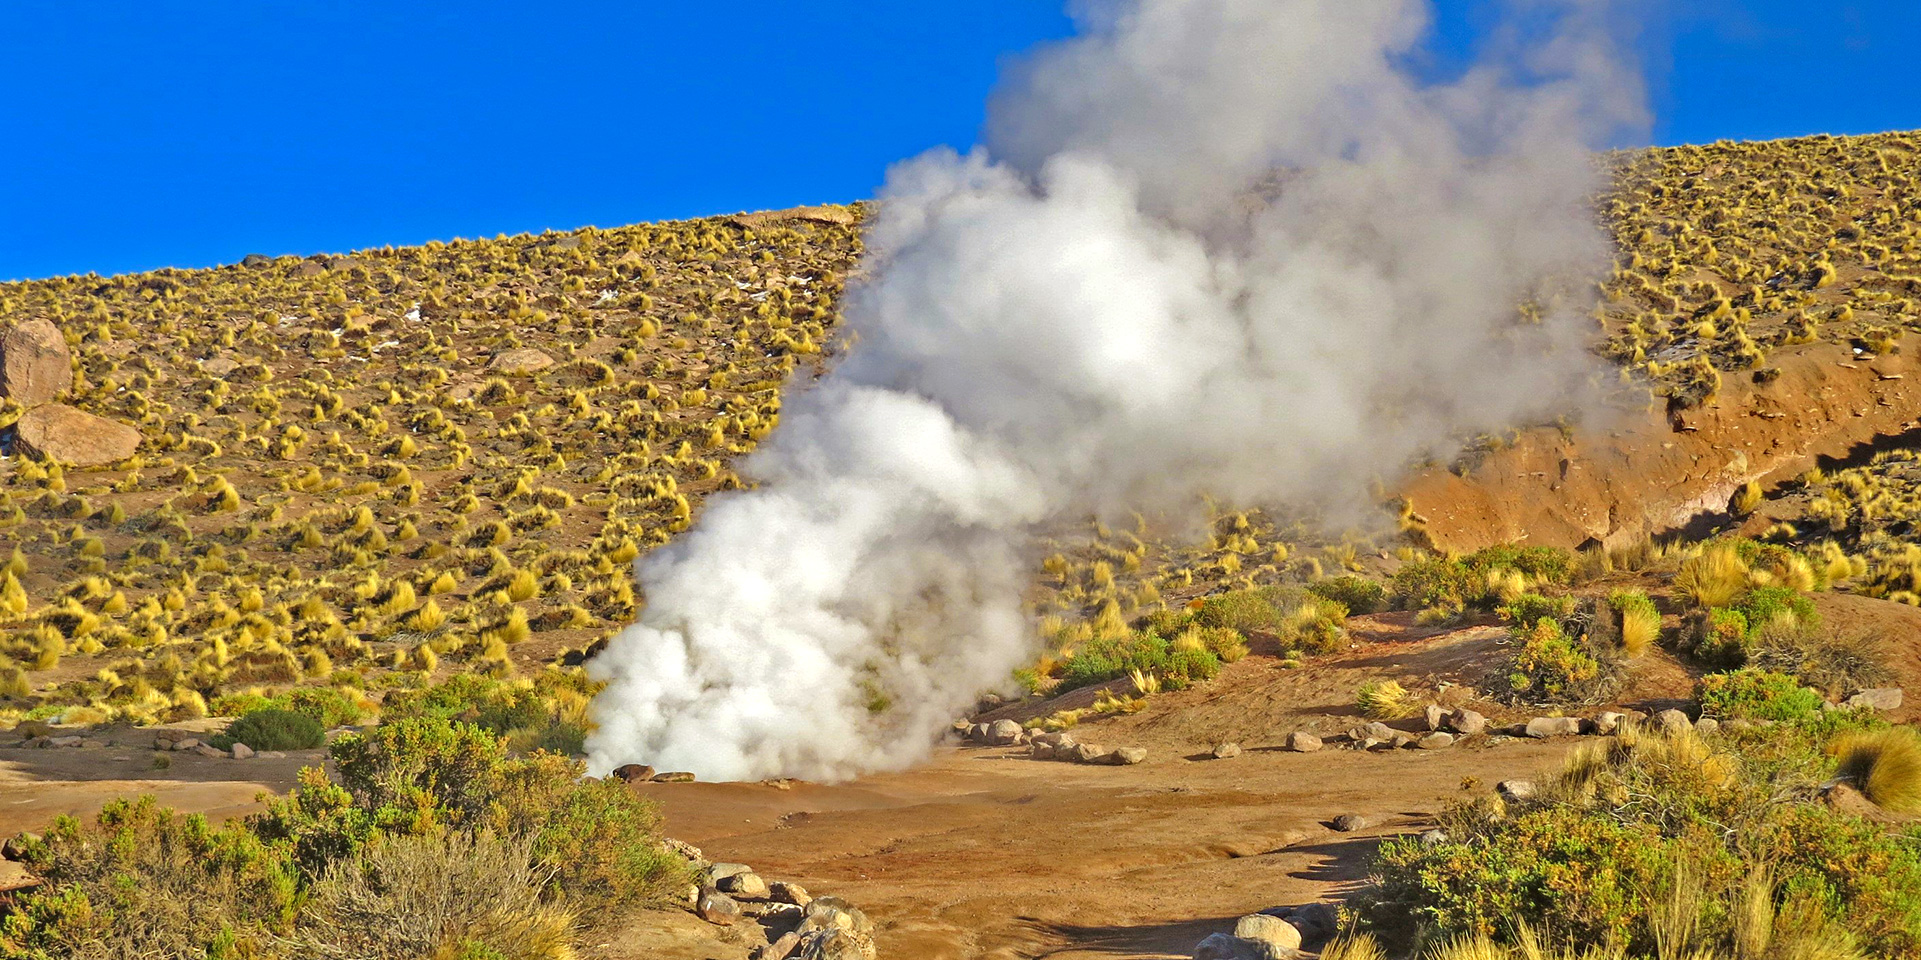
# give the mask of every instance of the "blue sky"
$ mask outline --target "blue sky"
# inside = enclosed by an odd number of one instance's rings
[[[440,3],[226,0],[7,0],[0,8],[0,113],[9,135],[0,144],[0,279],[218,264],[252,253],[311,253],[448,238],[678,217],[869,197],[890,163],[936,144],[971,144],[1000,58],[1070,31],[1058,0],[989,0],[982,4],[743,0],[709,5],[597,0]],[[1921,30],[1921,4],[1911,0],[1646,0],[1664,12],[1648,20],[1645,44],[1660,143],[1921,128],[1921,74],[1910,67]],[[1489,0],[1443,0],[1440,33],[1444,49],[1471,44]]]

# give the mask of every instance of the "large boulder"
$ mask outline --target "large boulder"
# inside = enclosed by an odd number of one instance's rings
[[[1291,955],[1285,952],[1266,942],[1216,932],[1200,942],[1193,953],[1194,960],[1283,960]]]
[[[1261,941],[1271,945],[1284,955],[1301,948],[1303,940],[1301,931],[1286,920],[1263,914],[1254,914],[1239,918],[1233,931],[1235,936],[1244,939]]]
[[[1544,739],[1559,736],[1572,736],[1581,734],[1581,719],[1576,717],[1538,717],[1531,720],[1526,724],[1525,730],[1527,737]]]
[[[1303,731],[1296,731],[1288,735],[1287,742],[1287,749],[1296,752],[1313,752],[1321,750],[1324,743],[1319,736]]]
[[[702,891],[698,899],[695,912],[705,921],[718,925],[731,925],[741,918],[742,910],[739,903],[724,893],[710,888]]]
[[[1448,725],[1454,732],[1463,736],[1475,736],[1484,732],[1489,724],[1486,717],[1478,712],[1467,708],[1459,708],[1452,713],[1448,719]]]
[[[87,413],[62,404],[46,403],[28,410],[16,423],[16,441],[21,452],[29,456],[79,467],[100,466],[125,460],[133,456],[141,440],[141,434],[132,427]]]
[[[991,745],[1013,745],[1019,743],[1024,731],[1019,723],[1010,719],[996,720],[988,726],[985,741]]]
[[[46,319],[31,319],[20,323],[0,336],[0,397],[10,398],[24,408],[50,402],[73,387],[72,355],[59,329]]]
[[[1852,708],[1868,708],[1880,711],[1898,711],[1904,703],[1903,689],[1898,687],[1884,688],[1865,689],[1856,693],[1845,701],[1843,705]]]

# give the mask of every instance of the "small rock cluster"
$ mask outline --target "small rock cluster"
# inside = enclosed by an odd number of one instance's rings
[[[877,960],[873,923],[861,910],[834,896],[812,896],[801,884],[765,880],[746,864],[708,862],[696,847],[669,839],[667,845],[689,861],[699,873],[701,882],[688,890],[688,900],[695,913],[709,923],[732,928],[744,919],[757,922],[753,929],[775,937],[754,947],[751,960]]]
[[[965,740],[992,746],[1010,746],[1029,745],[1031,759],[1117,766],[1139,764],[1147,758],[1147,750],[1141,747],[1118,747],[1110,750],[1098,745],[1082,743],[1069,734],[1062,732],[1045,732],[1031,733],[1012,720],[1003,719],[987,723],[971,723],[957,720],[955,729]]]
[[[188,734],[176,731],[162,731],[155,736],[154,749],[165,751],[190,752],[212,758],[250,759],[254,758],[269,759],[285,758],[286,754],[280,751],[255,751],[244,743],[235,743],[230,750],[222,750]]]
[[[46,319],[32,319],[21,322],[0,336],[0,398],[10,399],[26,410],[13,425],[17,448],[26,455],[77,466],[99,466],[131,458],[141,441],[137,429],[53,401],[73,388],[72,355],[59,328]]]
[[[693,782],[697,779],[694,773],[683,771],[656,772],[652,766],[641,764],[625,764],[612,771],[614,776],[629,784],[648,782],[659,783],[682,783]]]
[[[1239,918],[1232,934],[1216,933],[1199,942],[1193,954],[1194,960],[1288,960],[1297,956],[1305,944],[1322,942],[1332,937],[1337,927],[1337,913],[1332,905],[1323,902],[1295,907],[1278,907]]]

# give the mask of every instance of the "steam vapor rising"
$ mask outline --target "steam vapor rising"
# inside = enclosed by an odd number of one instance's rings
[[[1338,503],[1456,437],[1552,411],[1587,374],[1585,301],[1574,295],[1534,324],[1517,324],[1517,308],[1547,276],[1581,277],[1607,256],[1586,200],[1597,184],[1590,145],[1641,123],[1640,88],[1595,4],[1526,0],[1484,57],[1444,83],[1422,83],[1407,66],[1429,24],[1418,0],[1127,0],[1077,7],[1078,37],[1035,53],[1006,76],[991,102],[984,149],[932,152],[893,169],[868,232],[868,276],[849,293],[845,319],[859,339],[827,378],[790,396],[777,431],[745,463],[758,488],[712,498],[692,531],[637,563],[647,608],[591,665],[608,686],[595,702],[590,767],[642,762],[725,781],[782,775],[831,780],[915,763],[953,716],[1035,652],[1021,598],[1031,576],[1033,530],[1054,518],[1189,506],[1203,492],[1233,503]]]

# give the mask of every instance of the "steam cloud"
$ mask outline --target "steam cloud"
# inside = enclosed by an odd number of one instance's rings
[[[1123,0],[1077,7],[1080,35],[1023,61],[993,96],[984,149],[932,152],[893,169],[868,234],[869,276],[849,293],[845,318],[859,340],[826,379],[790,397],[778,429],[744,465],[758,488],[711,498],[695,529],[637,564],[647,608],[591,665],[609,685],[595,704],[590,767],[638,761],[727,781],[781,775],[830,780],[915,763],[953,715],[1035,652],[1020,597],[1031,576],[1033,530],[1050,519],[1133,509],[1177,509],[1204,493],[1236,503],[1334,503],[1457,437],[1550,411],[1586,373],[1584,304],[1575,298],[1534,325],[1516,325],[1516,308],[1546,275],[1578,275],[1605,262],[1587,198],[1596,185],[1590,145],[1640,122],[1640,89],[1594,3],[1521,1],[1493,50],[1447,82],[1424,83],[1411,66],[1429,23],[1419,0]]]

